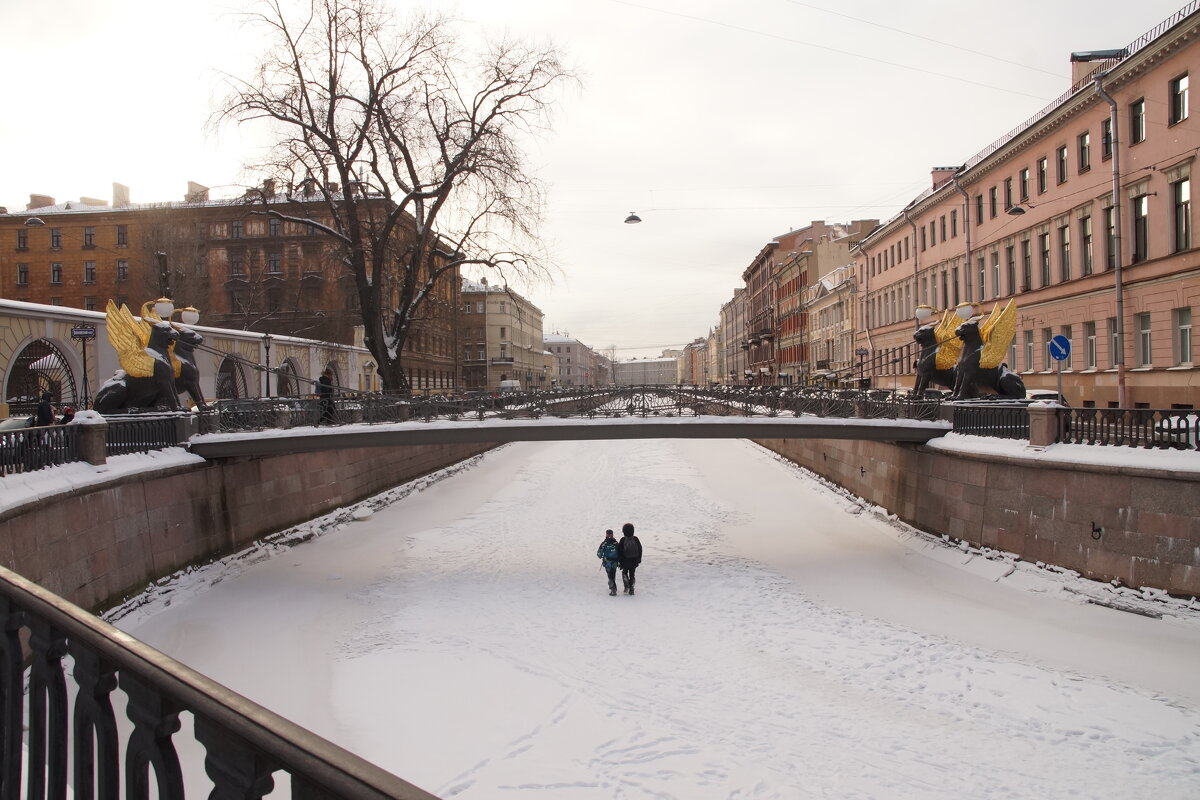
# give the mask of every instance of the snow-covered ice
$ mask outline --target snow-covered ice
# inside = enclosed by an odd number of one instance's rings
[[[1200,612],[1177,600],[1107,586],[918,534],[749,442],[712,440],[516,443],[304,525],[228,560],[179,575],[110,615],[118,626],[223,683],[440,796],[470,798],[836,798],[1200,797]],[[646,551],[635,597],[609,597],[596,552],[603,530],[634,522]],[[1163,615],[1157,619],[1095,604],[1108,599]]]

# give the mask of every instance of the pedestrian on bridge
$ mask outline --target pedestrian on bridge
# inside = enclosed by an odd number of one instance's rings
[[[597,551],[597,557],[601,559],[602,565],[607,574],[610,596],[616,596],[616,571],[619,565],[618,544],[612,529],[608,529],[605,538],[601,543]]]
[[[636,569],[640,564],[642,556],[642,546],[639,539],[634,534],[634,526],[630,523],[625,523],[622,527],[623,537],[618,543],[618,554],[625,594],[634,595],[635,573]]]
[[[334,424],[333,377],[332,368],[326,368],[317,382],[317,393],[319,400],[320,415],[317,424]]]

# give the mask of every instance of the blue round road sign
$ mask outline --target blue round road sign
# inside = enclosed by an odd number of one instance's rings
[[[1069,357],[1071,350],[1071,344],[1069,339],[1063,335],[1055,335],[1048,343],[1049,354],[1054,360],[1063,361]]]

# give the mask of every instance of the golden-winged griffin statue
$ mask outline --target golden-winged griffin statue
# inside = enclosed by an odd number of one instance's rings
[[[102,414],[163,405],[177,411],[180,406],[175,380],[181,375],[182,365],[173,352],[179,333],[172,324],[144,308],[140,318],[133,315],[125,304],[118,307],[111,299],[106,308],[106,330],[109,341],[116,352],[121,368],[101,386],[95,397],[94,409]]]
[[[988,317],[981,322],[978,316],[963,321],[954,311],[947,309],[937,323],[923,326],[913,334],[919,348],[915,365],[916,379],[914,390],[919,393],[936,384],[951,390],[953,399],[968,399],[978,397],[982,392],[1008,398],[1025,398],[1026,391],[1021,377],[1009,369],[1004,360],[1015,334],[1016,326],[1016,306],[1011,299],[1002,307],[997,303]]]

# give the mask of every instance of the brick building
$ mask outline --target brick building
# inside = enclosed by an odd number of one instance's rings
[[[331,250],[326,236],[312,225],[273,219],[255,211],[245,198],[210,201],[206,187],[192,183],[182,202],[131,205],[126,188],[115,183],[112,204],[91,197],[57,204],[50,196],[32,195],[26,211],[0,214],[0,297],[102,311],[110,298],[137,311],[142,303],[168,293],[178,306],[198,307],[206,325],[352,344],[361,319],[354,279]],[[455,313],[458,303],[456,274],[439,281],[411,332],[403,360],[414,388],[448,388],[457,384]],[[253,195],[286,208],[289,214],[329,223],[329,213],[311,187],[279,194],[270,180]]]
[[[1030,389],[1055,389],[1057,368],[1046,347],[1051,336],[1064,335],[1073,343],[1071,358],[1062,364],[1064,392],[1072,404],[1103,407],[1194,407],[1198,398],[1191,331],[1193,311],[1200,299],[1200,263],[1193,232],[1190,172],[1200,141],[1200,130],[1189,106],[1189,75],[1200,68],[1200,13],[1180,13],[1121,50],[1073,54],[1074,85],[1054,103],[958,167],[934,169],[930,188],[860,243],[855,253],[861,325],[856,345],[869,350],[868,374],[877,386],[912,386],[911,336],[916,325],[913,309],[922,303],[941,310],[969,302],[976,313],[989,313],[995,304],[1014,300],[1019,310],[1018,328],[1006,361]]]

